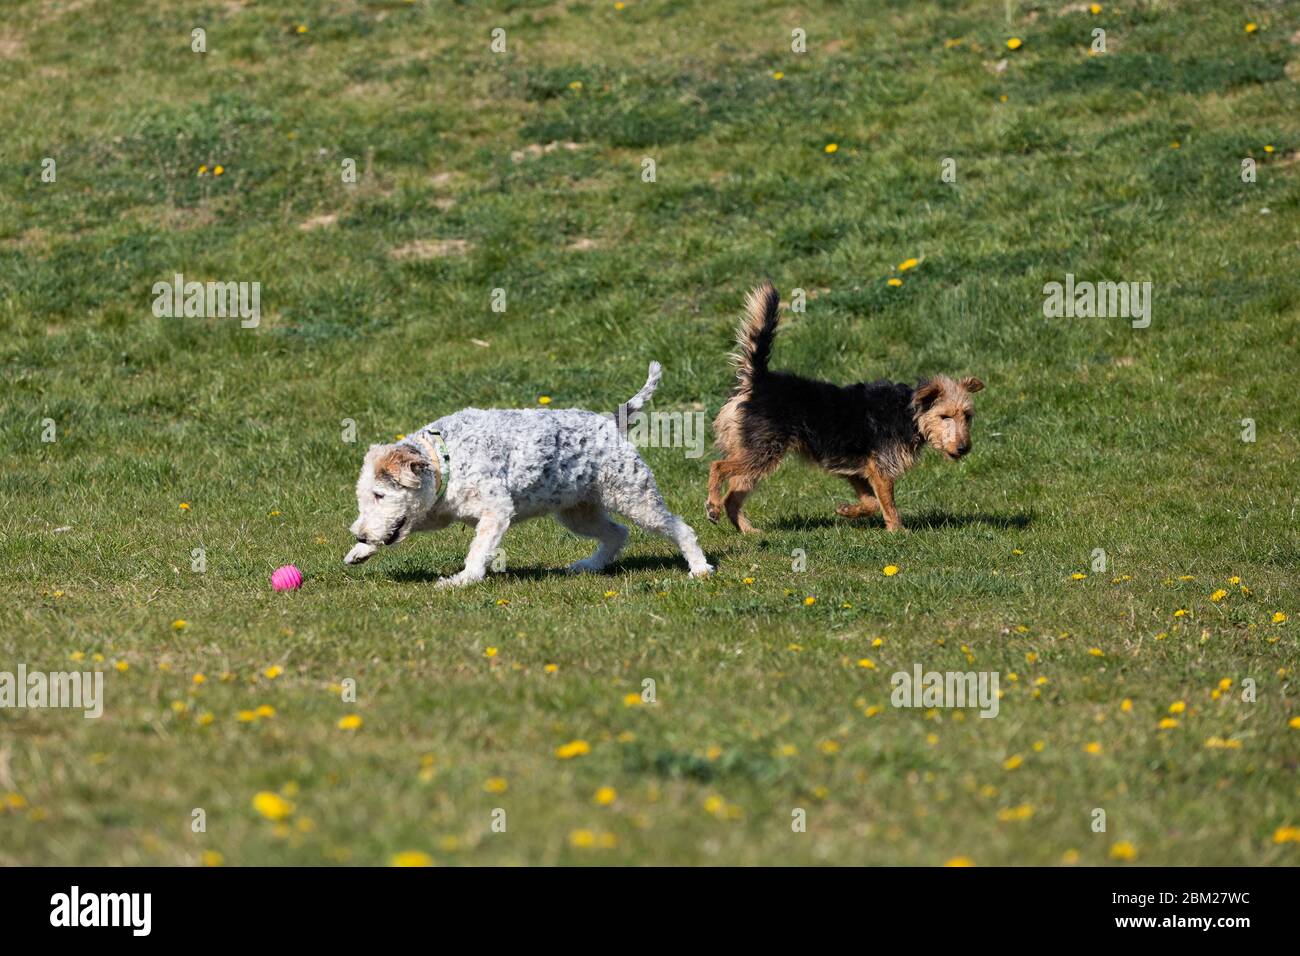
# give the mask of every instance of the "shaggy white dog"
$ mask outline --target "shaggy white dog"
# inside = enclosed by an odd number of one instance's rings
[[[397,444],[373,445],[367,452],[356,487],[359,515],[350,529],[358,542],[343,559],[346,564],[360,564],[382,547],[394,545],[416,531],[440,530],[456,520],[477,528],[462,572],[438,580],[439,587],[481,581],[510,524],[549,513],[571,531],[600,542],[593,555],[570,566],[571,572],[600,571],[618,556],[628,536],[627,528],[609,518],[610,511],[623,516],[643,529],[672,539],[687,560],[692,578],[712,572],[690,526],[667,509],[650,470],[619,429],[652,395],[660,381],[660,364],[651,363],[646,384],[615,416],[574,409],[484,410],[469,408],[437,420]]]

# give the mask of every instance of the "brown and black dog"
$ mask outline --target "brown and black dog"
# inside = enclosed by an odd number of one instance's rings
[[[738,332],[736,388],[714,422],[715,442],[725,457],[711,464],[707,507],[709,520],[716,522],[722,511],[743,534],[756,531],[740,509],[758,482],[773,472],[787,452],[795,451],[831,473],[846,477],[859,501],[836,509],[845,518],[882,514],[888,531],[902,529],[893,494],[894,485],[928,443],[953,461],[969,452],[974,393],[985,387],[978,378],[967,377],[957,381],[940,374],[912,386],[885,380],[841,386],[767,368],[779,319],[780,295],[770,282],[752,290],[747,299],[747,315]]]

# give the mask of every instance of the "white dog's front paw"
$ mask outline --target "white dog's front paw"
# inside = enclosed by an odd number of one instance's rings
[[[358,542],[344,557],[344,563],[348,565],[353,565],[362,563],[371,557],[378,550],[375,546],[362,542]]]
[[[459,587],[478,582],[483,579],[483,575],[474,575],[463,571],[454,575],[437,579],[436,587],[441,588],[452,588]]]
[[[706,563],[701,566],[691,569],[689,576],[692,578],[701,578],[709,576],[715,569],[712,565]]]

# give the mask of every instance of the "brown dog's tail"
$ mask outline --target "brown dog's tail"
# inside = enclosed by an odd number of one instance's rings
[[[736,366],[738,387],[742,391],[748,391],[756,381],[767,373],[769,356],[779,320],[780,294],[769,280],[750,291],[746,301],[746,317],[737,334],[738,347],[732,358]]]

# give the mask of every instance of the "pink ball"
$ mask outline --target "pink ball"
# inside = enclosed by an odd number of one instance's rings
[[[299,589],[303,582],[303,575],[295,565],[287,565],[278,568],[271,574],[271,582],[275,591],[294,590]]]

